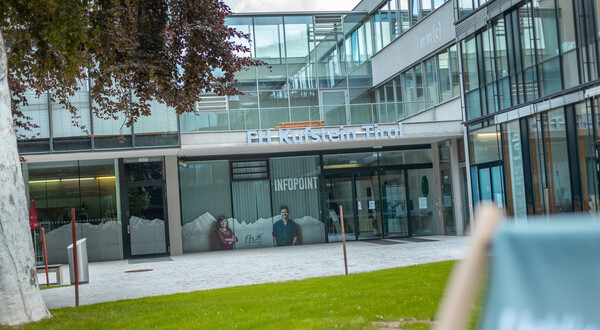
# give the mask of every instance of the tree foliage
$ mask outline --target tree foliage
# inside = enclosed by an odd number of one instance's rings
[[[234,73],[249,66],[263,64],[242,54],[249,52],[248,48],[233,41],[248,36],[225,25],[225,19],[231,12],[228,6],[216,0],[2,0],[0,4],[0,27],[7,44],[10,88],[15,125],[26,128],[31,126],[19,108],[28,104],[25,92],[33,90],[39,95],[49,90],[51,101],[59,103],[71,112],[76,123],[78,117],[77,109],[69,100],[82,80],[89,78],[93,113],[98,117],[116,119],[124,114],[127,126],[133,124],[140,115],[150,115],[150,103],[155,100],[174,108],[178,114],[192,111],[200,93],[213,92],[224,96],[241,94],[235,87]]]

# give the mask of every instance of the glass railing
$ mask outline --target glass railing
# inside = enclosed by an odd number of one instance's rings
[[[242,109],[215,111],[203,111],[196,113],[188,113],[180,116],[181,126],[181,132],[230,131],[283,128],[333,126],[390,123],[397,122],[432,107],[433,101],[417,101],[413,102],[387,103],[352,104],[342,105],[271,108]]]

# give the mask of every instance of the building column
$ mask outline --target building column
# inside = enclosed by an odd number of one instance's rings
[[[438,143],[432,143],[431,147],[432,153],[433,176],[434,182],[435,206],[435,217],[437,221],[437,231],[438,235],[445,235],[445,230],[443,212],[442,196],[441,181],[440,164],[439,149]]]
[[[456,231],[457,236],[464,236],[465,230],[464,226],[465,222],[464,220],[466,215],[463,214],[463,202],[462,185],[460,178],[460,171],[458,155],[457,139],[452,139],[450,142],[450,159],[452,182],[452,191],[454,204],[453,209],[455,221]]]
[[[167,197],[168,219],[169,241],[170,249],[170,255],[183,255],[182,243],[181,220],[179,187],[178,170],[178,161],[177,156],[165,156],[166,190]]]

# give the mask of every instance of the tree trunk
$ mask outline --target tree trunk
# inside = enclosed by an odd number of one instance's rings
[[[29,231],[28,211],[23,179],[21,171],[11,108],[11,101],[7,77],[8,71],[6,50],[2,35],[0,32],[0,326],[13,326],[40,320],[50,316],[38,288],[32,240]]]

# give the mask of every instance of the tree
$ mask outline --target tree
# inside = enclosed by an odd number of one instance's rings
[[[22,174],[20,170],[14,126],[28,128],[33,126],[19,108],[27,104],[26,91],[36,91],[37,95],[50,91],[50,98],[71,111],[74,125],[78,125],[78,110],[68,99],[74,94],[81,79],[91,79],[92,112],[98,117],[115,119],[124,115],[126,125],[130,127],[141,115],[150,115],[150,102],[157,101],[174,108],[178,114],[192,111],[200,93],[212,92],[222,95],[242,94],[234,88],[236,71],[263,63],[244,56],[250,49],[233,41],[249,36],[224,25],[225,17],[231,13],[229,7],[218,0],[4,0],[0,4],[0,156],[0,296],[0,326],[23,324],[50,316],[39,293],[31,240],[28,233],[27,205]]]

